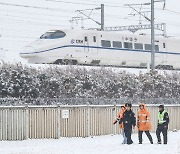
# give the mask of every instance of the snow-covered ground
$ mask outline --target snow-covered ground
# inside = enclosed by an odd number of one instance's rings
[[[154,133],[152,134],[154,141],[155,144],[151,145],[148,140],[144,133],[144,136],[143,134],[144,143],[141,145],[138,144],[138,141],[137,134],[133,134],[132,136],[134,143],[135,144],[129,145],[122,145],[121,143],[122,139],[122,135],[112,135],[102,136],[83,138],[71,138],[49,139],[43,139],[41,140],[37,139],[21,141],[1,141],[0,144],[0,153],[3,154],[176,154],[180,153],[180,131],[178,132],[169,132],[168,137],[169,137],[168,144],[166,145],[160,145],[156,144],[156,137]]]

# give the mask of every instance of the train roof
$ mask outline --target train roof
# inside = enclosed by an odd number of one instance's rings
[[[80,33],[83,32],[88,33],[92,33],[96,32],[98,34],[112,34],[125,36],[132,37],[144,37],[149,38],[150,36],[150,34],[141,33],[139,34],[133,34],[129,32],[125,31],[127,32],[123,31],[102,31],[90,29],[54,29],[47,31],[50,32],[63,31],[63,32],[72,34],[73,33],[78,33],[76,32]],[[156,39],[164,39],[175,40],[179,41],[180,39],[180,38],[172,37],[156,36]]]

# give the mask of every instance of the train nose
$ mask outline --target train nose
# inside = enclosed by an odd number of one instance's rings
[[[25,58],[33,57],[36,52],[36,49],[30,46],[27,46],[23,48],[22,52],[20,52],[20,57]]]

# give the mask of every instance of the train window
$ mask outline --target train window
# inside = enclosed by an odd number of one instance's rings
[[[93,41],[96,42],[96,36],[93,36]]]
[[[145,44],[145,50],[151,50],[151,44]],[[155,45],[155,51],[159,51],[159,45]]]
[[[62,31],[56,30],[58,31],[49,31],[44,34],[39,38],[41,39],[55,39],[62,38],[66,36],[66,33]]]
[[[126,42],[124,42],[124,48],[132,49],[132,43]]]
[[[87,36],[85,36],[84,39],[85,42],[89,41],[88,40]]]
[[[134,43],[134,48],[137,49],[143,49],[143,44],[141,43]]]
[[[151,44],[145,44],[145,50],[151,50]]]
[[[113,47],[122,48],[122,43],[117,41],[113,41]]]
[[[57,31],[53,34],[52,39],[60,38],[63,38],[66,34],[64,32],[60,31]]]
[[[111,47],[111,42],[107,40],[101,40],[101,46],[104,47]]]
[[[159,45],[155,45],[155,51],[159,51]]]

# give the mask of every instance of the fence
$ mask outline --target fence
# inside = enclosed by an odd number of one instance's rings
[[[101,135],[116,134],[120,133],[118,125],[113,125],[112,123],[120,109],[120,106],[108,105],[99,106],[101,105],[91,106],[86,105],[84,106],[46,106],[42,107],[38,106],[20,107],[0,107],[0,140],[24,140],[29,138],[32,139],[53,138],[56,139],[62,137],[84,137]],[[165,107],[169,114],[170,118],[169,130],[180,129],[180,119],[179,121],[180,113],[180,105],[166,105]],[[158,110],[157,106],[150,105],[148,108],[151,114],[151,122],[153,127],[152,132],[154,132],[156,128]],[[133,106],[133,110],[137,116],[138,106]],[[137,129],[134,131],[137,132]]]

